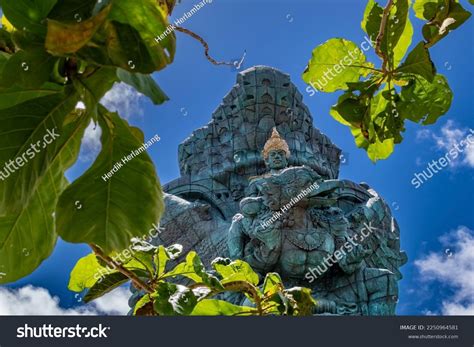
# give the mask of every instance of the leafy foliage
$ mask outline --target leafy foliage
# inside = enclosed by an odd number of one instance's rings
[[[168,99],[149,74],[164,68],[173,61],[175,50],[175,37],[173,32],[160,42],[154,39],[164,32],[168,24],[167,18],[176,3],[172,0],[0,0],[0,5],[4,15],[0,32],[0,121],[2,125],[2,136],[0,140],[0,206],[0,283],[12,282],[31,273],[51,254],[59,234],[67,241],[94,245],[106,256],[127,248],[131,243],[131,238],[145,235],[159,219],[163,210],[162,192],[153,163],[146,152],[141,153],[106,182],[102,179],[121,158],[138,149],[144,141],[143,133],[100,104],[101,97],[117,82],[127,83],[159,105]],[[69,185],[63,173],[76,162],[84,132],[91,120],[102,128],[102,151],[87,172]],[[128,277],[115,274],[102,284],[126,281]],[[44,142],[45,136],[52,131],[59,136],[52,142]],[[109,288],[98,287],[90,296],[95,297]],[[86,106],[85,110],[75,109],[80,101]],[[148,269],[133,268],[140,276]],[[145,198],[147,202],[147,209],[139,207]],[[89,286],[90,282],[84,280],[81,286]]]
[[[472,15],[456,0],[415,0],[413,7],[416,17],[428,21],[424,24],[422,32],[424,40],[420,42],[408,53],[413,35],[413,27],[409,18],[410,0],[389,0],[385,9],[373,0],[369,0],[361,24],[362,28],[371,40],[376,53],[381,58],[381,67],[377,68],[367,60],[362,49],[352,42],[341,38],[331,39],[314,49],[312,58],[303,74],[303,80],[317,90],[327,92],[344,91],[329,113],[338,121],[349,127],[358,147],[365,149],[370,159],[374,161],[387,158],[393,152],[395,144],[401,143],[406,120],[425,125],[432,124],[449,110],[453,96],[445,77],[437,73],[428,51],[431,47],[465,22]]]
[[[76,292],[81,292],[86,289],[85,302],[95,299],[126,282],[130,278],[123,274],[129,271],[137,275],[134,285],[139,281],[146,290],[134,298],[132,311],[134,315],[311,315],[316,304],[309,289],[298,287],[286,289],[278,273],[268,273],[259,287],[259,277],[246,262],[239,260],[232,261],[226,258],[217,258],[212,263],[213,271],[207,271],[197,254],[193,251],[188,253],[185,260],[173,267],[170,262],[181,253],[183,247],[176,245],[169,247],[148,245],[144,247],[143,242],[133,248],[130,257],[125,261],[120,263],[116,261],[110,266],[101,265],[95,254],[91,254],[79,260],[71,274],[69,289]],[[245,294],[246,300],[244,305],[237,305],[223,299],[222,295],[229,292]],[[192,280],[190,284],[184,285],[184,279]],[[175,283],[169,281],[174,279]]]

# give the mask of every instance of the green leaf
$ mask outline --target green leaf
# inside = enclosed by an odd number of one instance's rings
[[[283,289],[283,282],[279,274],[277,273],[267,273],[266,277],[265,277],[262,289],[264,295],[270,295],[279,291]]]
[[[393,31],[396,34],[392,35],[390,30],[390,35],[388,38],[388,46],[389,52],[392,47],[391,59],[393,60],[392,67],[395,68],[399,65],[411,44],[414,31],[412,24],[409,17],[409,11],[411,0],[405,0],[401,1],[398,1],[396,5],[396,11],[393,17],[389,17],[388,24],[389,29]],[[397,37],[399,37],[395,44],[394,42]]]
[[[388,139],[393,139],[394,143],[400,143],[402,140],[401,132],[405,131],[404,124],[404,118],[401,117],[397,105],[400,98],[393,87],[392,89],[381,92],[382,97],[388,101],[383,109],[372,115],[372,123],[377,137],[380,141],[384,141]]]
[[[176,4],[176,0],[158,0],[158,1],[165,12],[171,15],[174,8]]]
[[[74,243],[93,243],[101,247],[106,254],[114,251],[120,251],[130,246],[132,237],[139,237],[145,235],[153,224],[157,224],[164,209],[162,191],[152,162],[145,149],[131,131],[127,122],[119,117],[116,113],[108,113],[102,108],[99,121],[102,131],[102,150],[93,165],[78,179],[71,184],[62,194],[57,205],[57,228],[60,235],[64,240]],[[81,203],[82,207],[79,211],[76,206],[76,200]],[[143,201],[146,201],[147,208],[143,208]]]
[[[438,13],[441,7],[445,5],[446,0],[415,0],[413,7],[416,17],[423,20],[430,20],[436,16],[436,13]]]
[[[90,18],[97,3],[97,0],[57,0],[57,3],[51,11],[47,17],[56,20],[80,22],[89,18]]]
[[[57,58],[50,55],[42,49],[36,49],[29,51],[19,51],[10,57],[4,66],[0,80],[0,86],[7,88],[14,85],[27,89],[31,89],[40,88],[43,84],[49,80],[52,71]]]
[[[149,304],[153,305],[153,303],[151,298],[149,294],[147,294],[140,298],[133,309],[133,315],[138,315],[136,314],[140,312],[140,310],[146,306],[151,305]]]
[[[104,67],[97,69],[89,78],[85,78],[81,75],[77,76],[73,81],[74,86],[79,94],[86,108],[86,114],[91,115],[95,122],[98,118],[98,109],[100,101],[105,94],[109,91],[117,80],[116,73],[116,68]]]
[[[449,109],[452,103],[453,95],[445,77],[438,74],[431,83],[421,77],[413,78],[407,86],[402,87],[401,94],[402,100],[398,106],[399,110],[403,117],[417,123],[421,122],[425,125],[434,124],[440,116],[444,115]]]
[[[385,28],[385,33],[380,47],[382,52],[387,56],[389,63],[389,68],[392,69],[398,65],[410,46],[413,34],[413,27],[409,18],[409,9],[411,1],[407,0],[394,0],[393,5],[390,11]],[[379,34],[383,12],[383,8],[373,0],[369,0],[364,14],[364,18],[361,24],[363,29],[374,42]]]
[[[369,0],[367,3],[361,24],[361,27],[367,34],[372,41],[376,41],[375,40],[379,33],[381,20],[383,13],[383,8],[374,0]]]
[[[442,4],[437,5],[435,16],[427,23],[423,27],[422,32],[424,37],[427,42],[428,47],[432,46],[443,38],[447,36],[449,32],[456,29],[464,23],[471,15],[471,13],[463,8],[461,4],[454,0],[444,0]],[[426,14],[431,16],[431,11]]]
[[[384,127],[381,129],[377,129],[380,131],[387,131],[387,133],[383,132],[383,136],[388,138],[384,139],[379,138],[379,137],[374,124],[382,115],[389,117],[394,117],[390,112],[387,115],[387,105],[389,104],[388,100],[382,97],[382,92],[379,92],[378,94],[370,98],[370,108],[368,109],[363,121],[359,124],[357,126],[352,123],[347,122],[344,118],[338,111],[337,105],[333,106],[330,113],[334,118],[343,124],[349,126],[357,147],[365,149],[370,159],[375,162],[375,161],[388,158],[393,151],[394,147],[394,129]],[[342,101],[349,96],[345,94],[339,99]]]
[[[350,124],[361,124],[367,112],[368,106],[365,101],[358,97],[358,96],[351,93],[346,93],[338,99],[338,104],[334,107],[338,114],[342,117],[344,121]]]
[[[111,7],[107,6],[95,16],[79,23],[65,23],[53,20],[48,20],[47,27],[48,27],[45,46],[48,51],[56,55],[63,55],[77,52],[89,42],[97,31],[103,24],[107,18]]]
[[[146,278],[153,278],[153,276],[155,272],[155,270],[151,255],[141,252],[135,252],[133,256],[135,261],[140,263],[145,269],[146,267]]]
[[[77,96],[60,94],[31,100],[0,112],[0,119],[3,134],[0,138],[0,169],[2,173],[0,181],[0,256],[1,272],[7,274],[0,278],[0,283],[12,282],[31,273],[53,250],[57,237],[53,221],[53,213],[59,195],[68,184],[63,174],[77,159],[83,134],[89,120],[80,114],[69,114],[77,102]],[[6,169],[7,165],[12,169],[13,173]],[[12,163],[17,165],[16,171]]]
[[[192,251],[187,254],[185,261],[179,264],[172,270],[165,274],[161,277],[162,279],[171,277],[182,276],[188,278],[192,280],[196,283],[201,283],[207,286],[212,289],[220,290],[224,289],[222,285],[218,279],[213,275],[205,271],[205,267],[196,252]]]
[[[403,73],[410,73],[415,74],[421,76],[431,82],[433,81],[436,71],[428,50],[425,46],[423,42],[420,42],[408,55],[404,63],[399,66],[396,70],[396,72]]]
[[[40,98],[46,96],[60,93],[64,91],[64,88],[55,84],[51,83],[47,83],[39,88],[33,89],[27,89],[15,86],[10,88],[0,88],[0,109],[9,108],[27,101],[33,99]]]
[[[16,47],[15,52],[19,49],[26,50],[33,50],[35,49],[44,51],[44,37],[34,33],[27,31],[20,30],[16,30],[12,32],[11,37]]]
[[[84,60],[95,64],[119,67],[130,72],[148,74],[162,69],[173,61],[175,49],[175,34],[171,33],[161,40],[156,39],[166,30],[168,25],[167,18],[167,13],[161,5],[155,0],[136,0],[132,2],[125,0],[114,0],[106,20],[96,31],[87,43],[81,42],[83,48],[76,52],[77,56]]]
[[[1,0],[0,5],[5,15],[13,26],[19,30],[23,30],[24,29],[41,35],[46,32],[46,26],[42,22],[46,17],[58,0]]]
[[[335,38],[327,41],[313,50],[312,58],[302,76],[305,82],[312,85],[316,89],[326,92],[333,92],[341,89],[346,91],[348,82],[358,82],[361,76],[365,76],[371,72],[372,64],[366,62],[366,58],[361,49],[354,43],[345,39]]]
[[[92,301],[108,293],[131,280],[130,278],[119,272],[114,272],[112,273],[106,274],[98,281],[93,284],[87,292],[83,299],[85,303]],[[137,276],[141,278],[148,278],[148,274],[146,271],[139,269],[133,269],[129,271],[131,271]]]
[[[170,260],[169,254],[166,251],[165,247],[161,245],[160,245],[156,251],[153,258],[156,269],[156,273],[157,277],[158,277],[162,276],[165,270],[167,262]]]
[[[154,303],[154,310],[160,315],[165,315],[169,316],[176,315],[190,315],[197,303],[197,299],[191,289],[187,288],[186,286],[165,282],[158,282],[155,293],[151,295]]]
[[[123,82],[132,86],[139,92],[150,98],[152,102],[156,105],[161,104],[170,99],[166,95],[156,83],[153,78],[149,75],[145,75],[138,73],[131,73],[127,71],[122,69],[118,69],[117,74],[118,78]]]
[[[337,106],[338,104],[332,106],[329,113],[335,120],[344,125],[352,127],[351,123],[345,120],[343,116],[338,113]],[[340,97],[341,98],[338,100],[342,101],[345,99],[340,99],[347,96],[348,95],[344,94]]]
[[[373,143],[369,143],[367,147],[367,153],[370,159],[374,162],[378,160],[384,159],[388,158],[393,151],[394,149],[394,140],[392,139],[387,139],[383,141],[381,141],[377,138],[376,138]]]
[[[81,292],[85,289],[91,288],[97,283],[101,276],[106,274],[115,273],[110,271],[99,263],[95,254],[92,253],[80,259],[76,264],[70,274],[70,278],[68,286],[68,289],[74,292]]]
[[[81,292],[86,289],[89,289],[84,299],[87,302],[95,299],[114,289],[130,279],[121,273],[114,267],[107,266],[103,261],[99,260],[93,252],[78,261],[71,272],[68,289],[75,292]],[[150,278],[144,265],[136,260],[133,259],[121,265],[131,271],[141,278]],[[120,258],[116,256],[114,259],[118,262]]]
[[[150,73],[154,71],[160,70],[173,61],[175,48],[175,38],[173,32],[157,43],[156,38],[166,30],[168,24],[166,18],[168,14],[159,5],[156,0],[136,0],[132,2],[128,0],[115,0],[109,18],[117,30],[117,36],[120,40],[125,38],[125,41],[119,42],[112,42],[122,46],[112,46],[108,53],[113,53],[118,59],[119,66],[129,71],[133,72]],[[140,52],[135,50],[137,38],[126,35],[127,36],[121,36],[120,29],[127,33],[125,26],[128,26],[134,29],[133,36],[137,33],[144,44],[152,62],[152,67],[148,67],[141,58]],[[133,40],[134,44],[127,46],[122,44],[130,42],[129,40]],[[134,67],[129,64],[130,60]],[[122,26],[117,25],[119,22]],[[131,30],[128,34],[132,34]]]
[[[57,54],[75,53],[77,57],[96,65],[120,67],[131,72],[148,74],[162,69],[173,61],[175,49],[175,36],[173,32],[161,40],[157,39],[167,28],[168,7],[154,0],[136,0],[132,2],[128,0],[114,0],[110,6],[106,6],[93,16],[89,16],[89,2],[84,3],[86,11],[83,18],[81,12],[74,13],[76,23],[71,23],[71,15],[58,14],[59,20],[49,20],[48,25],[48,33],[46,41],[46,46],[48,50]],[[163,97],[158,89],[145,80],[141,83],[153,95],[153,99],[156,103]],[[65,12],[66,8],[59,10],[52,11],[55,16],[59,12]]]
[[[204,265],[199,257],[196,252],[192,251],[187,254],[185,261],[179,264],[172,270],[165,274],[164,278],[178,276],[183,276],[193,280],[197,283],[203,283],[203,276],[205,273]]]
[[[284,295],[292,298],[296,304],[294,307],[295,310],[294,315],[303,316],[307,316],[312,315],[314,309],[316,305],[316,301],[313,298],[311,294],[311,289],[307,288],[298,287],[294,287],[284,291]]]
[[[191,314],[191,315],[196,316],[230,316],[243,315],[241,316],[249,315],[253,315],[255,311],[255,308],[246,306],[238,306],[222,300],[210,299],[205,299],[198,302]]]
[[[259,277],[253,270],[248,263],[241,260],[233,260],[230,264],[226,265],[216,262],[212,264],[214,268],[222,277],[221,283],[223,284],[235,281],[245,281],[250,283],[254,285],[258,285],[259,281]]]

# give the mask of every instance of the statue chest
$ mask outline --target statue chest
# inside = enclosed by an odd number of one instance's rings
[[[321,263],[335,251],[335,245],[332,235],[324,231],[319,231],[314,229],[304,232],[300,232],[293,230],[286,230],[284,233],[284,238],[279,262],[279,266],[284,276],[291,277],[296,277],[300,278],[304,276],[310,266]]]
[[[311,228],[313,229],[299,231],[301,230],[290,229],[284,230],[284,242],[289,244],[290,248],[295,247],[303,251],[313,251],[332,252],[334,249],[334,244],[332,236],[327,232]]]

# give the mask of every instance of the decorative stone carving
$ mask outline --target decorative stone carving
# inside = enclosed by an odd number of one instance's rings
[[[406,262],[406,255],[400,251],[399,228],[386,203],[367,185],[338,179],[340,150],[327,137],[313,127],[313,120],[298,91],[287,75],[270,67],[258,66],[239,73],[236,84],[213,114],[212,119],[207,126],[197,130],[180,145],[178,153],[181,177],[164,186],[166,207],[158,244],[182,243],[185,251],[196,250],[207,264],[217,256],[245,259],[262,275],[276,270],[287,284],[311,287],[318,304],[315,314],[363,315],[394,315],[398,294],[397,281],[402,278],[398,268]],[[343,250],[344,256],[328,266],[327,260]],[[366,235],[361,242],[352,242],[350,250],[346,243]],[[233,302],[242,298],[232,297]]]

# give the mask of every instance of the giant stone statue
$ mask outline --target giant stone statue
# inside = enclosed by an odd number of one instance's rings
[[[301,95],[287,75],[271,67],[257,66],[237,74],[237,83],[225,97],[206,126],[195,131],[179,146],[179,160],[181,177],[165,185],[166,212],[162,220],[158,243],[166,245],[177,243],[184,245],[184,251],[196,250],[207,264],[218,256],[246,260],[258,273],[278,272],[288,286],[310,287],[318,304],[314,314],[355,315],[393,315],[398,297],[398,281],[402,277],[399,269],[407,260],[405,253],[400,251],[399,228],[386,203],[367,184],[338,179],[340,159],[340,150],[324,135],[313,127],[313,120],[307,107],[303,104]],[[228,299],[241,304],[246,299],[232,294]]]

